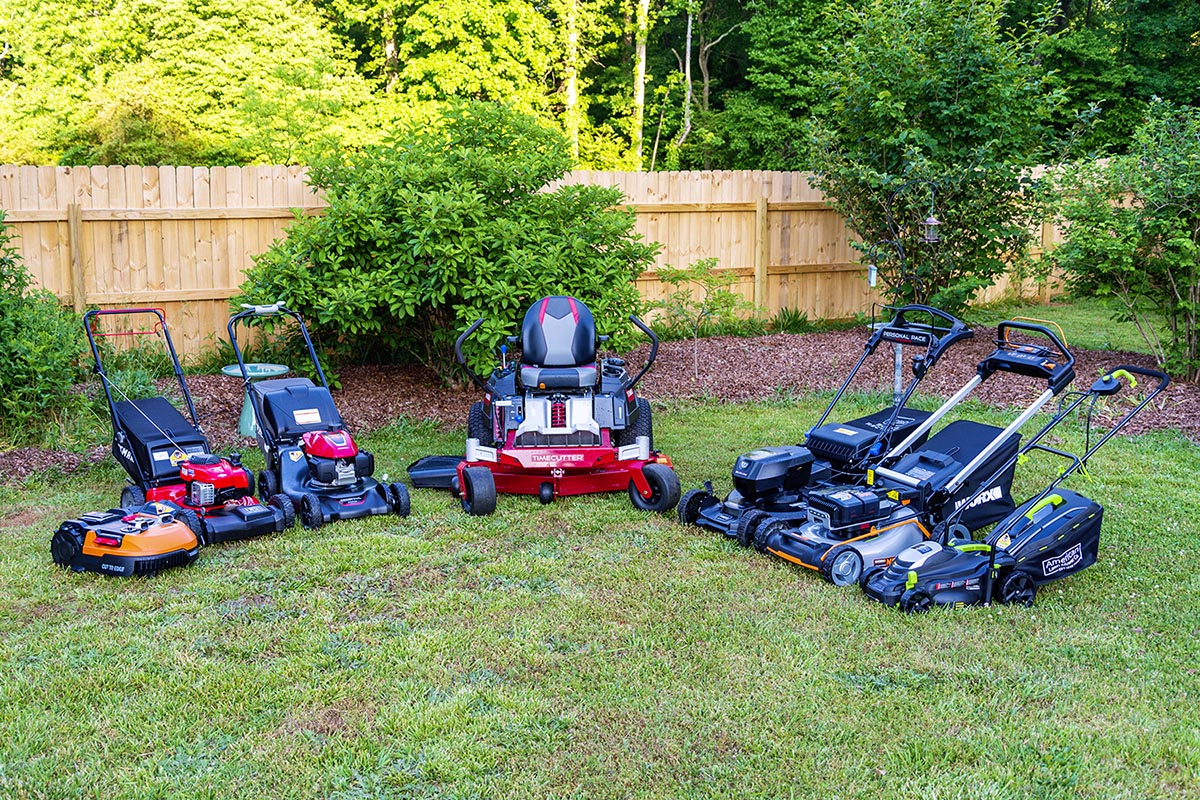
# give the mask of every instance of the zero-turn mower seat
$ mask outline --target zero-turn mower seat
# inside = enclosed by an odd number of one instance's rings
[[[596,361],[596,330],[592,314],[582,302],[568,296],[551,296],[538,301],[526,313],[522,326],[522,348],[520,378],[524,387],[539,389],[577,389],[594,387],[597,381]]]
[[[189,454],[208,451],[208,442],[171,402],[160,396],[141,399],[119,401],[114,404],[119,427],[126,433],[131,450],[141,471],[151,483],[172,478],[179,480],[180,453]]]
[[[252,384],[251,390],[257,395],[264,422],[277,441],[296,442],[304,433],[343,428],[343,422],[328,389],[316,385],[308,378],[280,378],[260,381]]]

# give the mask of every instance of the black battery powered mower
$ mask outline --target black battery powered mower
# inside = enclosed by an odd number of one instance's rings
[[[136,509],[114,509],[84,514],[80,518],[63,522],[51,538],[51,555],[56,564],[76,572],[90,571],[116,577],[151,575],[172,567],[189,565],[198,555],[202,530],[199,516],[195,511],[167,502],[151,501]]]
[[[466,512],[476,516],[494,511],[497,492],[536,495],[542,503],[551,503],[555,497],[626,490],[635,508],[665,513],[674,509],[679,498],[679,481],[667,456],[654,449],[650,404],[635,394],[635,387],[654,362],[659,339],[634,315],[628,319],[651,339],[651,349],[644,367],[631,378],[622,358],[597,359],[597,344],[608,338],[597,336],[593,315],[581,301],[569,296],[549,296],[534,302],[524,317],[520,336],[509,340],[521,347],[520,363],[509,363],[503,346],[499,365],[486,380],[468,368],[461,346],[484,322],[479,319],[460,335],[455,346],[458,361],[485,397],[470,407],[465,456],[427,456],[408,467],[414,486],[456,490]]]
[[[772,520],[796,525],[807,518],[807,499],[811,490],[824,485],[862,484],[867,464],[903,438],[910,446],[921,444],[930,428],[949,408],[935,414],[905,406],[922,380],[951,346],[974,335],[964,322],[936,308],[915,304],[882,309],[893,313],[891,320],[874,326],[861,355],[815,425],[808,431],[802,445],[761,447],[738,457],[732,470],[733,490],[722,500],[716,499],[711,483],[683,494],[678,505],[679,521],[719,532],[749,547],[757,528]],[[919,348],[911,360],[912,377],[902,391],[898,390],[891,407],[847,422],[827,422],[866,360],[884,343]]]
[[[258,442],[266,463],[257,480],[262,496],[282,493],[293,500],[303,526],[316,529],[326,522],[393,513],[405,518],[411,510],[408,489],[400,483],[382,483],[374,478],[374,456],[359,448],[346,428],[332,398],[323,370],[301,314],[277,304],[248,306],[228,320],[227,331],[249,395]],[[307,378],[277,378],[252,382],[236,335],[237,323],[263,317],[286,317],[294,320],[302,337],[319,385]]]
[[[94,370],[101,380],[113,428],[112,453],[130,480],[121,493],[121,507],[137,511],[146,503],[168,503],[196,512],[199,522],[198,537],[204,546],[286,530],[294,525],[295,514],[291,499],[279,493],[264,493],[262,504],[255,496],[253,474],[241,464],[239,453],[223,457],[211,453],[207,439],[202,429],[161,308],[133,308],[87,311],[83,319],[94,362]],[[97,340],[105,337],[153,335],[159,337],[171,362],[188,418],[164,396],[130,399],[106,372]],[[125,316],[146,319],[147,315],[155,321],[149,330],[99,331],[99,318]]]
[[[1048,402],[1063,392],[1074,378],[1074,359],[1058,335],[1045,326],[1010,319],[997,326],[996,349],[979,363],[976,374],[942,408],[955,405],[986,380],[1001,373],[1034,378],[1046,387],[1005,429],[969,420],[955,420],[932,435],[916,450],[907,450],[914,442],[902,441],[879,461],[866,469],[866,485],[824,486],[808,494],[808,520],[796,525],[774,520],[755,529],[755,548],[819,573],[835,585],[857,584],[865,570],[889,564],[903,549],[929,538],[935,526],[954,514],[967,531],[977,530],[1009,515],[1015,507],[1011,491],[1023,427]],[[1012,333],[1034,334],[1033,340],[1016,341]]]
[[[963,509],[969,508],[979,492],[937,526],[933,539],[907,547],[887,566],[866,570],[860,583],[868,597],[888,605],[898,605],[906,612],[922,612],[933,606],[988,605],[994,600],[1007,604],[1032,605],[1039,585],[1071,576],[1096,562],[1103,511],[1101,504],[1059,485],[1074,472],[1085,470],[1090,457],[1169,385],[1169,378],[1160,371],[1124,365],[1097,379],[1087,392],[1072,392],[1062,398],[1058,411],[1022,451],[1021,455],[1036,449],[1067,459],[1070,463],[1045,488],[1024,502],[990,531],[981,543],[971,540],[969,531],[957,521]],[[1131,390],[1137,386],[1136,375],[1156,380],[1157,384],[1091,445],[1093,413],[1099,399],[1119,394],[1123,377]],[[1042,439],[1085,403],[1087,436],[1082,456],[1042,444]]]

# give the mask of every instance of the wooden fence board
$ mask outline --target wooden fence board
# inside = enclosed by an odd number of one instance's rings
[[[318,214],[326,203],[305,181],[305,168],[292,166],[212,167],[0,167],[0,205],[16,235],[16,244],[37,283],[75,306],[157,305],[165,309],[180,351],[191,356],[223,337],[230,302],[254,258],[285,234],[297,208]],[[880,294],[866,285],[864,268],[839,215],[827,206],[803,173],[713,171],[681,173],[596,172],[569,173],[560,183],[617,187],[636,216],[635,230],[648,241],[663,245],[650,267],[635,281],[640,294],[649,301],[663,296],[668,288],[656,276],[661,266],[684,267],[709,256],[735,277],[734,289],[772,315],[783,308],[798,308],[813,318],[842,318],[867,311]],[[1015,292],[1035,294],[1046,290],[1029,282],[1005,279],[980,296],[987,301]],[[1060,239],[1061,233],[1050,223],[1041,227],[1038,251]]]

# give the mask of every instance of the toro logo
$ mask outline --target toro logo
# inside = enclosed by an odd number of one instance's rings
[[[1071,569],[1081,563],[1083,559],[1081,543],[1075,545],[1071,548],[1059,556],[1047,559],[1042,563],[1043,572],[1046,577]]]
[[[130,462],[134,462],[136,461],[133,453],[129,448],[122,444],[118,443],[117,448],[119,453],[122,458]]]
[[[584,454],[545,454],[543,455],[536,455],[531,458],[532,463],[541,463],[550,464],[579,462],[584,460]]]
[[[1001,500],[1003,496],[1002,490],[999,486],[988,489],[973,500],[966,508],[973,508],[988,502]],[[956,510],[965,504],[968,500],[964,498],[955,504],[954,509]]]

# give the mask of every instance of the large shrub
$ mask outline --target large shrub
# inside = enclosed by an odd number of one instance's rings
[[[1024,254],[1038,212],[1031,206],[1021,176],[1038,159],[1045,122],[1055,100],[1046,90],[1035,50],[1044,37],[1036,31],[1010,38],[999,26],[1004,0],[872,0],[847,11],[845,40],[830,49],[831,65],[822,80],[833,101],[814,119],[812,161],[816,184],[875,255],[887,293],[894,302],[928,302],[953,311],[962,309],[979,289],[990,285]],[[930,213],[930,186],[936,186],[935,214],[941,221],[942,243],[932,247],[920,243],[920,221]]]
[[[82,398],[70,390],[79,379],[78,358],[83,349],[81,324],[78,317],[61,307],[52,293],[32,288],[32,277],[21,262],[20,255],[12,243],[12,235],[0,211],[0,442],[14,445],[35,443],[62,420],[64,414],[80,404]]]
[[[1200,182],[1200,110],[1155,101],[1131,142],[1128,154],[1103,161],[1088,161],[1066,167],[1054,182],[1058,211],[1065,225],[1063,244],[1050,254],[1049,261],[1063,269],[1076,291],[1119,300],[1122,317],[1135,323],[1159,361],[1172,373],[1193,380],[1200,378]]]
[[[653,257],[654,249],[633,232],[634,214],[617,206],[624,200],[617,189],[574,185],[541,192],[571,167],[567,140],[528,117],[494,104],[473,103],[452,107],[438,125],[404,128],[383,145],[312,166],[310,181],[325,193],[330,205],[323,216],[297,220],[286,237],[262,256],[247,274],[241,301],[283,302],[304,314],[325,345],[342,357],[395,356],[414,358],[447,376],[456,376],[452,347],[456,335],[476,318],[486,318],[470,354],[477,367],[505,334],[516,332],[521,314],[534,299],[549,294],[573,294],[590,306],[603,333],[618,335],[613,344],[629,343],[626,315],[636,311],[638,297],[633,281]]]

